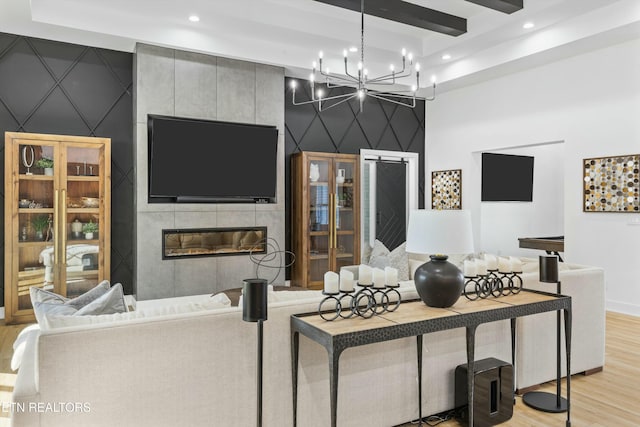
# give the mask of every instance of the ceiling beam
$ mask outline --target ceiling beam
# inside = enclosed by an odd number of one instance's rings
[[[499,11],[505,13],[510,14],[517,11],[523,9],[523,0],[467,0],[468,2],[476,4]]]
[[[386,0],[366,0],[365,5],[365,14],[445,34],[453,36],[457,36],[466,33],[467,29],[467,19],[435,10],[419,6],[415,4],[397,0],[392,1]],[[361,4],[360,0],[315,0],[320,2],[359,12],[361,11]]]

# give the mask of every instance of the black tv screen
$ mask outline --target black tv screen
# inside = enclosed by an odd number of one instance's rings
[[[193,202],[216,203],[234,202],[253,203],[275,203],[277,187],[277,147],[278,131],[275,126],[267,126],[162,116],[148,115],[149,171],[149,203]]]
[[[482,153],[482,166],[481,201],[514,201],[531,202],[533,194],[533,179],[534,157],[528,156],[512,155],[488,153]]]

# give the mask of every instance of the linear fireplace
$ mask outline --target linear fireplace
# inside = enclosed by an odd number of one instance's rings
[[[171,229],[162,229],[162,259],[171,259],[218,256],[261,254],[266,253],[267,227],[234,227],[230,228]]]

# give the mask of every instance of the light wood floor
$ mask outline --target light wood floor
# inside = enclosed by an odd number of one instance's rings
[[[606,339],[604,371],[589,376],[579,375],[572,376],[571,385],[571,427],[640,427],[640,352],[640,318],[609,312],[606,317]],[[512,419],[500,425],[507,427],[545,427],[565,425],[566,414],[551,414],[534,410],[525,405],[520,397],[516,397],[516,404]],[[438,424],[439,427],[451,427],[464,426],[455,419]],[[556,388],[555,381],[545,384],[540,390],[555,393]],[[566,396],[565,382],[563,379],[562,394]],[[408,423],[401,427],[413,426]]]
[[[578,375],[572,376],[572,427],[640,427],[640,359],[640,318],[608,312],[606,318],[606,350],[604,371],[588,376]],[[2,402],[10,402],[16,375],[10,368],[13,342],[24,325],[7,326],[0,320],[0,408]],[[545,427],[565,425],[566,414],[550,414],[533,410],[522,403],[521,397],[517,397],[513,418],[501,426],[524,427]],[[8,414],[0,411],[0,427],[9,426]],[[443,427],[455,427],[463,425],[453,419],[437,425]],[[555,392],[555,381],[544,385],[541,390]],[[409,427],[413,424],[406,424],[402,427]]]

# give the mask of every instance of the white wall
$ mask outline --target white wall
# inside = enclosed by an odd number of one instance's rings
[[[564,140],[564,215],[565,261],[600,266],[605,269],[608,309],[640,315],[640,227],[631,224],[639,218],[639,214],[605,213],[582,213],[582,159],[610,155],[635,154],[640,152],[640,38],[627,42],[440,95],[436,101],[427,104],[426,148],[427,174],[432,170],[463,168],[463,207],[472,211],[477,250],[483,248],[481,237],[482,210],[479,183],[464,178],[478,168],[474,161],[474,152]]]
[[[564,143],[546,144],[523,148],[491,151],[497,153],[530,156],[534,157],[533,202],[482,202],[480,208],[480,239],[483,251],[500,255],[511,255],[537,257],[541,251],[526,249],[520,249],[517,237],[562,236],[564,231]],[[468,178],[472,180],[470,185],[479,186],[481,182],[481,152],[473,155],[476,169],[463,177],[463,185]]]

